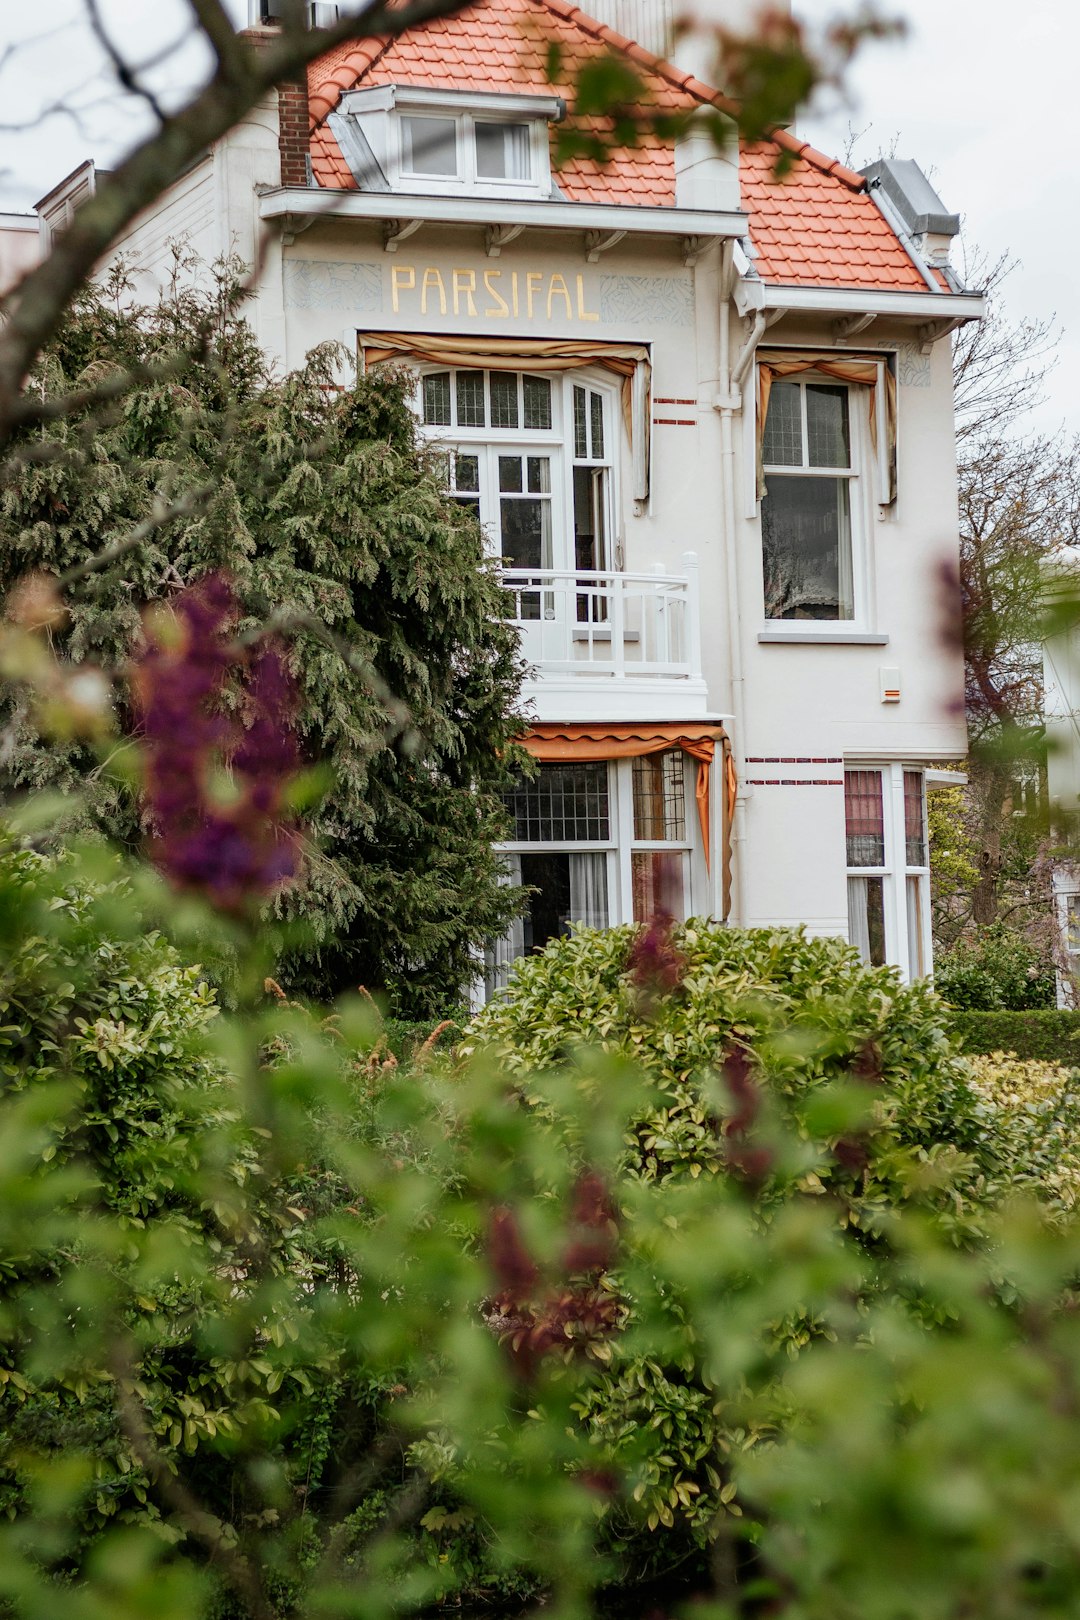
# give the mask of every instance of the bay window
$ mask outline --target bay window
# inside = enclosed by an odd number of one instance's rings
[[[624,921],[645,921],[661,906],[681,920],[690,909],[694,844],[688,806],[692,802],[691,763],[678,748],[634,758],[594,762],[544,763],[533,777],[521,779],[506,797],[513,833],[502,849],[508,881],[532,888],[525,913],[488,952],[486,971],[488,994],[505,983],[514,959],[542,950],[549,941],[569,932],[572,924],[603,928]]]
[[[848,938],[868,965],[895,964],[908,982],[926,976],[931,967],[928,857],[923,772],[895,764],[845,770],[848,913]]]

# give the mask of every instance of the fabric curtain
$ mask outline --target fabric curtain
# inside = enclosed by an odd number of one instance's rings
[[[896,378],[887,361],[878,357],[853,355],[840,357],[835,352],[789,351],[770,351],[759,360],[756,435],[757,459],[757,493],[760,500],[765,492],[763,445],[767,412],[773,382],[809,371],[814,371],[851,385],[870,389],[870,431],[875,457],[882,460],[879,501],[890,505],[896,496],[896,437],[897,429]]]
[[[707,870],[711,859],[710,814],[710,770],[717,742],[725,739],[724,729],[718,725],[679,723],[652,726],[537,723],[521,744],[540,762],[594,762],[636,757],[678,748],[697,761],[695,798]]]
[[[524,917],[519,915],[511,921],[505,934],[489,944],[485,953],[485,977],[488,996],[506,986],[513,963],[524,955]],[[500,858],[503,866],[500,881],[509,885],[518,886],[521,882],[521,863],[519,855],[504,853]]]
[[[730,742],[725,736],[723,743],[724,805],[722,867],[722,889],[723,921],[727,921],[731,913],[732,887],[733,830],[738,792],[738,777]]]
[[[605,928],[609,926],[607,874],[607,855],[601,852],[570,854],[569,867],[571,905],[571,920],[592,928]]]
[[[428,364],[539,373],[600,366],[622,378],[622,411],[633,455],[635,500],[647,500],[649,492],[651,457],[651,361],[648,346],[583,340],[558,340],[381,331],[357,333],[363,368],[408,357]]]
[[[847,881],[848,913],[848,941],[858,950],[861,960],[868,965],[871,959],[868,908],[868,895],[869,879],[861,877],[849,877]]]
[[[913,981],[922,978],[924,974],[922,924],[922,879],[918,877],[906,877],[906,899],[909,969],[910,976]]]

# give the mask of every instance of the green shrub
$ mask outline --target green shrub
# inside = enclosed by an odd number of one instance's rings
[[[935,963],[934,983],[939,995],[953,1007],[964,1010],[1023,1010],[1054,1007],[1056,997],[1056,976],[1053,962],[1045,951],[1040,951],[1023,936],[999,923],[980,931],[972,939],[962,939],[950,950],[939,955]]]
[[[1024,1011],[956,1011],[949,1017],[949,1027],[957,1043],[964,1052],[984,1054],[999,1052],[1010,1053],[1022,1059],[1060,1064],[1080,1068],[1080,1012],[1054,1008],[1041,1008]]]
[[[1050,1062],[1019,1058],[999,1050],[989,1055],[972,1056],[968,1061],[969,1080],[975,1091],[992,1108],[996,1134],[1015,1169],[1014,1190],[1033,1194],[1059,1212],[1072,1212],[1080,1202],[1080,1071]]]
[[[139,917],[146,897],[111,855],[45,856],[0,846],[0,1527],[32,1517],[41,1474],[73,1460],[62,1534],[48,1560],[64,1586],[76,1586],[113,1534],[148,1528],[162,1550],[184,1542],[191,1524],[170,1522],[161,1474],[181,1479],[211,1520],[229,1524],[226,1541],[288,1523],[264,1576],[274,1619],[295,1613],[306,1573],[323,1557],[359,1572],[401,1492],[423,1484],[394,1425],[394,1407],[431,1364],[431,1333],[415,1335],[415,1368],[386,1331],[373,1354],[367,1336],[382,1304],[393,1315],[404,1253],[391,1242],[386,1262],[394,1278],[365,1303],[355,1347],[339,1327],[343,1303],[357,1287],[357,1229],[385,1221],[387,1197],[373,1223],[373,1186],[385,1169],[396,1193],[410,1175],[438,1200],[452,1172],[424,1161],[403,1106],[389,1101],[396,1078],[422,1110],[416,1075],[460,1026],[378,1021],[370,1001],[329,1017],[289,1000],[271,979],[260,1012],[245,1011],[248,1046],[228,1031],[201,973]],[[440,1506],[435,1492],[430,1511],[409,1526],[394,1591],[403,1592],[420,1569],[433,1597],[480,1589],[509,1606],[540,1590],[537,1576],[493,1558],[477,1516]],[[185,1620],[251,1620],[234,1589],[206,1608],[180,1604]],[[456,1229],[432,1273],[443,1313],[447,1277],[470,1246]],[[146,1432],[136,1441],[115,1393],[125,1385]],[[272,1085],[287,1099],[271,1129]]]
[[[687,1182],[726,1181],[733,1168],[731,1131],[744,1105],[721,1078],[731,1062],[748,1071],[764,1105],[755,1127],[762,1142],[795,1136],[797,1151],[765,1148],[770,1164],[747,1178],[757,1208],[771,1219],[795,1196],[834,1198],[835,1219],[861,1252],[873,1261],[895,1208],[920,1206],[960,1245],[976,1241],[989,1206],[1012,1172],[988,1122],[989,1106],[974,1088],[949,1036],[947,1010],[926,983],[904,987],[891,969],[868,969],[850,947],[835,938],[813,938],[800,930],[735,930],[696,920],[675,929],[671,943],[680,961],[679,982],[671,993],[650,998],[633,971],[636,927],[575,931],[519,965],[506,991],[479,1014],[458,1050],[462,1057],[485,1050],[515,1079],[528,1103],[574,1154],[581,1149],[536,1085],[545,1072],[574,1064],[588,1042],[645,1074],[645,1105],[628,1123],[622,1153],[623,1194],[651,1188],[660,1212]],[[720,1402],[671,1301],[672,1334],[667,1357],[644,1356],[616,1341],[611,1363],[575,1408],[602,1460],[633,1473],[637,1527],[668,1532],[660,1559],[707,1543],[723,1516],[739,1513],[729,1459],[774,1434],[780,1413],[765,1399],[753,1421],[735,1417]],[[820,1334],[812,1313],[799,1311],[775,1321],[774,1337],[796,1355]],[[625,1521],[612,1527],[617,1539],[634,1535]]]
[[[877,1216],[902,1199],[949,1182],[948,1207],[963,1211],[956,1194],[977,1159],[985,1175],[999,1168],[985,1137],[983,1119],[950,1036],[947,1011],[926,983],[904,987],[891,969],[867,969],[852,948],[835,938],[814,938],[799,930],[736,930],[696,920],[675,929],[673,944],[683,962],[675,992],[647,1006],[628,968],[638,930],[633,925],[602,931],[580,929],[520,964],[506,992],[481,1012],[459,1047],[463,1057],[481,1046],[495,1052],[509,1074],[526,1075],[556,1068],[588,1042],[641,1065],[651,1087],[652,1107],[636,1124],[626,1144],[625,1173],[651,1182],[678,1175],[718,1175],[727,1161],[724,1126],[733,1106],[717,1077],[729,1052],[745,1054],[781,1118],[814,1145],[809,1156],[822,1160],[806,1172],[846,1196],[851,1224],[872,1234]],[[845,1132],[844,1116],[830,1111],[831,1088],[853,1080],[866,1082],[876,1124],[871,1162],[852,1172],[827,1152]],[[933,1154],[936,1174],[928,1180],[915,1166]]]

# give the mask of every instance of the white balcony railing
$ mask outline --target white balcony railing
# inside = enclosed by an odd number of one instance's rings
[[[550,677],[609,680],[682,681],[701,678],[699,610],[696,555],[687,553],[682,556],[683,574],[514,569],[503,571],[502,582],[511,598],[510,618],[520,631],[524,654],[541,682]]]

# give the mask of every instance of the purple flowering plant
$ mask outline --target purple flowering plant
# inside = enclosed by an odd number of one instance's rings
[[[250,910],[296,877],[299,867],[298,837],[288,806],[289,790],[301,766],[293,721],[297,704],[296,687],[280,649],[266,640],[252,648],[241,645],[232,634],[239,609],[228,577],[215,572],[180,594],[167,617],[157,613],[147,624],[146,646],[134,669],[133,686],[143,743],[145,803],[151,827],[150,856],[176,888],[203,896],[218,910],[235,913]],[[246,677],[238,714],[228,714],[223,701],[228,681],[242,672]]]

